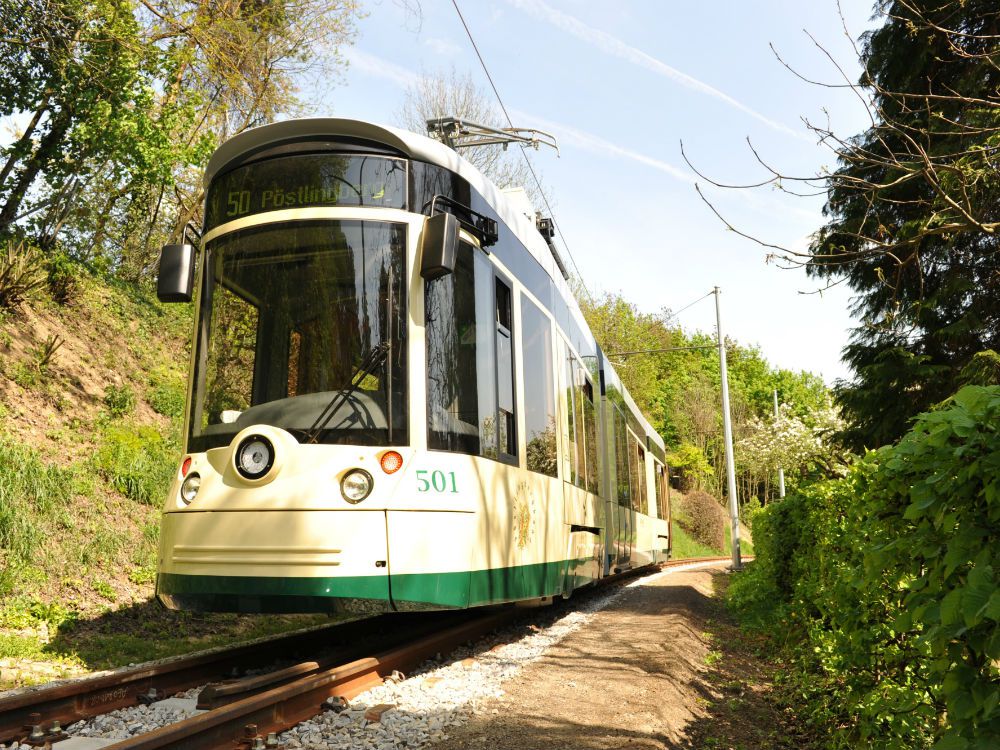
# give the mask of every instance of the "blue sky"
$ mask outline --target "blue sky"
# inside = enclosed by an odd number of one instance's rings
[[[727,230],[694,191],[696,181],[730,221],[741,229],[778,244],[804,249],[808,235],[821,225],[822,198],[794,199],[774,190],[722,191],[709,187],[683,162],[680,141],[699,170],[722,182],[756,182],[766,175],[746,145],[748,137],[764,158],[791,174],[808,174],[835,161],[807,130],[800,118],[832,124],[839,133],[852,134],[864,128],[868,117],[850,90],[816,87],[799,80],[776,60],[769,43],[804,76],[832,83],[842,82],[841,74],[804,31],[808,31],[854,80],[859,75],[855,55],[833,0],[690,3],[629,0],[499,0],[488,3],[459,0],[459,5],[516,126],[552,131],[559,138],[561,157],[549,150],[529,153],[545,184],[560,230],[590,291],[617,291],[646,311],[680,308],[717,285],[723,289],[723,329],[743,343],[758,343],[770,361],[785,368],[816,371],[829,381],[849,374],[839,359],[850,326],[849,293],[841,288],[810,295],[820,284],[796,270],[782,270],[765,261],[767,251]],[[417,75],[451,71],[470,74],[487,91],[488,83],[450,0],[420,0],[419,18],[404,0],[369,3],[354,47],[344,52],[351,65],[337,86],[326,88],[317,103],[317,113],[395,124],[406,88]],[[871,0],[844,0],[841,5],[849,34],[855,38],[870,25]],[[714,307],[708,298],[677,318],[687,329],[714,329]]]

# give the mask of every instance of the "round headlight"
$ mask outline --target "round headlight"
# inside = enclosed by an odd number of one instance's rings
[[[190,504],[195,498],[200,488],[201,480],[200,475],[196,473],[192,473],[186,477],[181,486],[180,493],[182,499],[186,504]]]
[[[269,439],[259,435],[251,435],[242,441],[237,449],[235,462],[237,470],[246,479],[254,480],[262,478],[272,467],[274,460],[274,448]]]
[[[373,480],[371,476],[367,471],[360,469],[353,469],[342,478],[341,485],[342,494],[345,500],[351,503],[357,503],[365,499],[370,493],[373,487]]]

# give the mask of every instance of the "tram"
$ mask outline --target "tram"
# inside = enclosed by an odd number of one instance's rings
[[[591,334],[523,195],[500,190],[451,148],[421,135],[352,119],[313,118],[276,123],[244,132],[220,146],[207,166],[205,216],[199,244],[167,245],[161,255],[158,291],[161,301],[197,301],[184,434],[186,451],[164,503],[156,594],[168,609],[247,612],[395,611],[460,608],[563,597],[604,577],[663,561],[670,555],[669,501],[663,442],[636,406]]]

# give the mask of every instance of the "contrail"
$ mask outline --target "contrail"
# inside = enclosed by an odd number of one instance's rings
[[[773,129],[803,140],[810,140],[806,135],[766,116],[719,90],[671,66],[612,35],[588,25],[576,18],[552,7],[542,0],[506,0],[512,5],[551,24],[610,55],[617,57],[669,79],[685,87],[721,101],[749,115]]]

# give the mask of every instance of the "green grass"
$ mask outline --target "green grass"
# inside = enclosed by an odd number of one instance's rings
[[[93,466],[114,488],[130,499],[144,505],[157,506],[163,501],[176,467],[179,456],[179,446],[175,435],[164,436],[155,427],[115,422],[105,426],[101,436],[101,443],[93,458]]]
[[[673,539],[672,542],[672,559],[683,559],[701,557],[710,557],[725,554],[722,550],[717,550],[695,541],[679,524],[675,523],[672,526]]]
[[[194,615],[190,613],[164,611],[155,603],[149,602],[106,614],[89,621],[80,621],[61,629],[55,639],[40,649],[47,659],[57,659],[85,665],[89,670],[109,669],[236,643],[333,622],[327,615],[258,615],[254,616],[230,614]]]
[[[725,535],[725,549],[718,550],[695,541],[679,524],[675,523],[671,526],[674,537],[672,547],[672,559],[683,559],[699,557],[709,557],[730,554],[731,533],[727,524]],[[741,556],[754,555],[752,539],[748,529],[745,525],[741,525]]]

